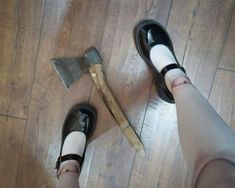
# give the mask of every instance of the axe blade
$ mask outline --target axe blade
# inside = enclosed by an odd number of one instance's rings
[[[87,72],[90,66],[96,64],[100,64],[103,62],[102,61],[96,49],[94,48],[90,48],[82,57],[72,58],[56,58],[51,60],[52,63],[54,68],[62,82],[67,91],[75,81],[79,80],[79,79],[83,74]]]

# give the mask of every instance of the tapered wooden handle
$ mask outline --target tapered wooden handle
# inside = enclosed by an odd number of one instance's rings
[[[131,145],[139,152],[143,155],[145,153],[143,145],[140,140],[138,136],[133,128],[130,124],[127,118],[121,109],[113,95],[108,85],[103,72],[101,64],[94,64],[96,65],[92,65],[89,69],[89,72],[97,88],[98,89],[103,100],[109,110],[119,126],[121,130],[124,134],[128,140]]]

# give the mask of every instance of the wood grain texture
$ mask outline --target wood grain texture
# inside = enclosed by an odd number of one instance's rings
[[[210,0],[206,1],[200,1],[198,12],[193,25],[191,33],[190,33],[185,53],[185,56],[183,64],[188,74],[192,81],[195,85],[207,99],[212,85],[214,76],[220,59],[221,51],[223,47],[224,42],[227,30],[229,26],[230,20],[235,2],[231,0],[222,1],[218,0]]]
[[[190,39],[190,34],[191,34],[195,19],[197,17],[198,9],[199,9],[200,1],[198,0],[173,0],[172,4],[166,28],[172,40],[173,45],[176,56],[180,64],[182,64],[184,60],[185,52],[186,47],[188,42]]]
[[[8,109],[8,105],[10,100],[11,87],[11,83],[13,78],[13,74],[12,76],[11,71],[12,70],[15,62],[15,54],[16,56],[15,48],[17,37],[17,6],[15,1],[7,1],[1,0],[0,3],[0,39],[1,43],[0,48],[0,98],[0,114],[6,114]]]
[[[235,81],[235,72],[223,70],[218,70],[216,74],[211,93],[209,99],[209,101],[216,110],[231,128],[235,131]]]
[[[160,20],[166,22],[170,7],[172,1],[144,1],[128,3],[125,1],[110,1],[110,6],[106,24],[104,37],[102,43],[101,50],[101,54],[104,60],[105,70],[108,82],[125,112],[138,133],[140,133],[150,90],[152,79],[151,71],[141,59],[138,54],[134,46],[132,38],[132,31],[134,24],[145,17],[151,18],[155,18],[159,17]],[[103,124],[106,123],[110,124],[114,122],[107,122],[105,117],[110,116],[107,114],[101,114],[104,115],[98,118],[98,127],[102,126],[109,127],[109,131],[107,131],[101,136],[96,139],[96,143],[93,143],[92,148],[100,148],[92,151],[93,159],[92,158],[88,179],[84,181],[83,174],[80,176],[81,184],[85,187],[128,187],[133,161],[136,153],[131,149],[127,141],[116,128],[111,129],[110,126]],[[102,109],[96,104],[100,104],[99,98],[97,101],[97,92],[94,88],[91,98],[92,103],[97,105],[98,109]],[[111,38],[114,45],[110,46],[109,41]]]
[[[166,25],[171,7],[173,1],[169,0],[164,1],[162,0],[143,0],[145,1],[141,1],[138,9],[138,13],[137,20],[140,19],[144,18],[145,19],[152,19],[156,20],[163,25]]]
[[[148,104],[147,110],[141,135],[141,139],[145,145],[146,151],[146,157],[142,158],[143,157],[136,156],[135,162],[130,180],[130,183],[128,187],[132,188],[150,187],[169,188],[173,187],[177,188],[190,187],[190,179],[187,175],[187,167],[183,157],[179,142],[178,135],[177,121],[176,116],[175,105],[166,103],[158,99],[155,100],[151,99]]]
[[[235,41],[235,12],[233,9],[233,14],[229,28],[227,35],[226,41],[225,42],[225,46],[224,46],[221,58],[219,65],[219,67],[226,69],[232,70],[235,71],[235,60],[234,62],[235,56],[235,45],[234,47]]]
[[[234,31],[234,10],[235,0],[210,0],[206,1],[196,0],[139,0],[135,1],[117,0],[47,0],[43,1],[15,0],[6,1],[0,0],[0,115],[0,163],[1,187],[32,188],[55,187],[55,175],[54,165],[59,153],[61,129],[67,112],[73,105],[82,101],[88,101],[98,109],[98,120],[95,134],[87,149],[85,161],[80,178],[81,187],[123,188],[132,187],[186,188],[190,187],[190,176],[180,148],[178,136],[175,107],[160,100],[152,80],[152,72],[139,56],[135,48],[132,37],[132,30],[136,22],[144,18],[155,19],[167,27],[173,41],[177,57],[186,67],[188,74],[199,89],[206,97],[210,96],[209,101],[222,116],[229,125],[235,130],[234,109]],[[85,75],[73,85],[70,91],[66,92],[63,86],[50,63],[51,58],[80,56],[89,46],[96,46],[103,60],[104,70],[109,85],[126,115],[143,141],[147,153],[146,157],[140,157],[131,147],[117,126],[113,118],[103,102],[89,75]],[[9,118],[16,115],[20,118]]]
[[[146,95],[147,90],[142,89],[144,84],[148,85],[149,80],[146,80],[150,77],[144,78],[141,73],[145,74],[147,70],[144,64],[138,64],[141,62],[134,48],[132,38],[132,30],[135,23],[139,4],[139,1],[127,1],[121,0],[119,1],[111,0],[110,3],[100,52],[104,63],[104,69],[107,80],[121,107],[136,130],[140,129],[143,113],[145,113],[140,111],[144,106],[139,106],[140,103]],[[96,138],[95,142],[91,145],[94,149],[88,178],[84,180],[83,173],[80,178],[82,187],[127,187],[133,158],[135,151],[130,146],[128,142],[118,128],[112,128],[115,124],[108,111],[104,110],[96,89],[92,89],[91,101],[103,114],[99,116],[97,128],[105,126],[107,129],[103,130],[103,134]],[[135,93],[139,93],[138,97]],[[111,121],[107,121],[108,118]]]
[[[18,169],[20,156],[23,143],[24,132],[25,128],[25,120],[3,117],[5,116],[0,116],[0,138],[1,142],[0,147],[0,183],[1,181],[0,187],[15,188]]]
[[[59,153],[61,129],[64,119],[69,109],[75,104],[82,101],[88,101],[92,83],[89,75],[84,75],[78,82],[74,84],[69,92],[66,91],[52,67],[50,59],[55,57],[74,56],[78,56],[87,48],[92,45],[99,45],[101,42],[107,9],[107,1],[59,1],[55,0],[53,1],[47,1],[45,5],[40,45],[38,55],[37,67],[31,100],[30,104],[29,115],[26,126],[26,130],[24,140],[23,152],[21,158],[17,182],[17,187],[54,187],[55,176],[54,165]]]
[[[144,156],[145,154],[144,147],[142,143],[131,124],[122,110],[108,84],[105,76],[103,70],[103,65],[99,64],[94,64],[96,65],[92,65],[89,69],[89,72],[96,86],[103,101],[106,105],[116,122],[122,132],[129,142],[129,143],[140,155]]]
[[[166,129],[170,127],[169,119],[166,124],[164,120],[169,114],[171,120],[174,120],[175,115],[175,111],[172,111],[172,107],[159,99],[156,92],[154,84],[152,87],[151,98],[144,121],[141,137],[145,146],[149,144],[150,146],[147,152],[146,160],[136,157],[131,178],[129,187],[144,187],[142,186],[150,187],[154,185],[156,187],[190,187],[190,176],[179,145],[176,118],[175,119],[175,123],[172,123],[171,128],[171,136],[168,138],[166,132],[156,132],[160,130],[153,131],[153,125],[157,126],[161,131],[161,126]],[[223,35],[218,38],[221,33],[217,33],[214,28],[206,28],[206,26],[201,26],[203,23],[206,15],[212,7],[217,9],[216,11],[227,15],[225,19],[215,24],[225,24],[230,19],[231,11],[229,7],[230,3],[226,1],[225,10],[220,10],[220,8],[212,5],[215,2],[205,2],[195,1],[174,1],[170,13],[167,25],[167,28],[172,37],[176,52],[177,57],[186,65],[186,69],[188,72],[187,65],[192,61],[190,59],[197,60],[197,56],[205,58],[199,51],[189,55],[187,50],[194,50],[202,47],[197,47],[198,44],[202,45],[203,41],[197,42],[198,40],[195,35],[194,42],[192,42],[192,36],[199,31],[198,36],[209,35],[213,32],[213,40],[221,40],[222,43],[224,38],[223,38],[226,34],[226,28],[222,32]],[[216,44],[217,51],[208,47],[206,50],[211,51],[218,54],[217,63],[209,67],[213,69],[215,74],[217,64],[219,63],[219,56],[223,47]],[[208,86],[208,94],[213,81],[214,74],[211,74],[211,82],[202,82],[203,86],[198,83],[200,87]],[[199,71],[197,75],[199,79],[203,78],[205,73]],[[160,166],[164,163],[165,158],[167,158],[168,166],[164,167]],[[162,139],[169,144],[158,144]],[[158,117],[161,113],[165,114],[163,119]],[[214,57],[214,55],[207,57],[207,61]],[[197,69],[200,65],[192,65]],[[154,113],[157,119],[154,123]],[[229,9],[230,13],[226,13],[226,9]],[[212,21],[216,22],[216,20],[208,17],[208,19],[212,19]],[[189,77],[193,76],[189,70]],[[209,66],[206,61],[205,66]],[[206,51],[205,54],[210,55]],[[187,62],[187,57],[190,62]],[[214,41],[207,41],[213,43]],[[214,64],[213,60],[210,61]],[[197,79],[193,81],[197,82]],[[170,153],[168,147],[170,147]]]
[[[43,1],[37,1],[21,0],[19,1],[8,1],[8,3],[2,3],[5,8],[5,16],[3,16],[4,12],[3,12],[1,17],[3,25],[1,27],[1,36],[4,37],[1,41],[5,41],[5,44],[1,45],[1,66],[4,66],[0,69],[1,71],[1,86],[3,93],[3,98],[0,103],[4,102],[1,114],[8,114],[11,116],[16,116],[22,118],[26,118],[28,110],[29,103],[33,81],[34,69],[35,69],[38,46],[40,36],[41,20],[43,9]],[[14,9],[10,11],[10,7]],[[0,10],[3,11],[4,7]]]
[[[16,54],[16,58],[14,66],[11,71],[12,76],[13,74],[13,79],[11,83],[11,88],[10,99],[8,109],[8,115],[15,116],[23,118],[27,118],[28,109],[31,93],[34,75],[34,73],[37,57],[38,48],[40,35],[40,31],[43,12],[44,5],[44,1],[20,0],[17,4],[17,35],[16,48],[15,50]]]
[[[135,159],[129,185],[128,187],[176,187],[180,188],[185,187],[189,187],[190,183],[190,176],[187,176],[188,173],[187,166],[183,158],[182,152],[180,148],[178,137],[178,132],[175,112],[174,105],[167,104],[158,97],[154,82],[151,87],[151,93],[146,112],[141,133],[141,138],[146,148],[146,157],[143,158],[137,155]],[[172,39],[178,43],[175,48],[177,54],[183,60],[184,51],[178,48],[185,48],[187,41],[187,37],[189,35],[193,19],[193,14],[197,7],[197,3],[194,1],[188,1],[184,3],[182,1],[173,1],[169,17],[167,22],[167,11],[165,11],[165,20],[157,20],[165,26],[167,24],[167,28],[169,28],[169,33],[173,33]],[[181,23],[181,19],[177,19],[177,17],[184,17],[186,22],[185,25]],[[186,36],[182,36],[180,41],[178,38],[181,34],[183,32]],[[185,4],[185,9],[181,7]]]

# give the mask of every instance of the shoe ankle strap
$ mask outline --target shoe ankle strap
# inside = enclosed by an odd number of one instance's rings
[[[78,162],[80,165],[82,161],[82,157],[76,154],[66,154],[68,155],[60,156],[58,157],[55,168],[57,171],[57,179],[59,176],[58,171],[59,171],[61,163],[68,160],[74,160]]]
[[[181,66],[179,64],[173,63],[175,64],[170,64],[163,68],[160,73],[163,78],[164,78],[166,73],[171,70],[174,69],[180,69],[185,73],[186,73],[185,69]]]

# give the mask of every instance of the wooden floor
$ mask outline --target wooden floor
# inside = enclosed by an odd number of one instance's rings
[[[179,61],[184,65],[192,81],[231,127],[235,130],[235,0],[91,0],[0,0],[0,153],[0,188],[49,188],[55,186],[55,162],[59,152],[61,128],[67,112],[73,105],[82,101],[88,101],[97,108],[99,116],[95,135],[87,150],[85,162],[80,179],[81,187],[98,188],[190,188],[190,177],[183,157],[178,138],[175,105],[168,104],[159,99],[152,80],[152,73],[138,55],[133,43],[132,34],[133,26],[140,20],[144,18],[154,18],[163,24],[171,35]],[[113,119],[100,98],[89,75],[84,75],[67,93],[52,67],[50,59],[56,57],[70,57],[80,55],[89,46],[95,46],[99,51],[104,61],[105,72],[109,83],[116,97],[143,141],[147,153],[146,157],[141,157],[135,153],[117,127]]]

